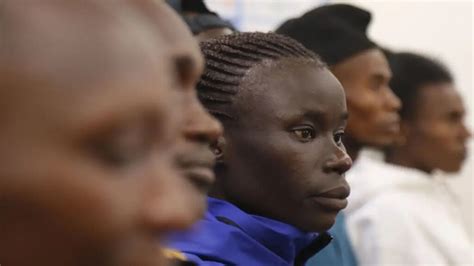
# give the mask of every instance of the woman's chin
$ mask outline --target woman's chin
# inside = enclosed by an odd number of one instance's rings
[[[320,215],[315,215],[316,218],[310,217],[313,219],[308,219],[303,225],[303,223],[299,226],[298,227],[303,230],[305,231],[312,232],[317,232],[319,233],[324,232],[328,230],[335,224],[336,220],[337,212],[336,214],[330,215],[328,214],[324,215],[318,214]]]

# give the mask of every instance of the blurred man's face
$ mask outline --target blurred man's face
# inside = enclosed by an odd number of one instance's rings
[[[398,112],[401,106],[399,99],[392,92],[388,84],[391,77],[391,72],[386,59],[382,52],[378,49],[374,48],[355,55],[336,65],[330,68],[339,80],[345,89],[349,114],[349,118],[346,133],[349,138],[361,145],[378,146],[385,146],[393,143],[399,131],[399,117]]]
[[[471,135],[466,126],[464,121],[465,111],[462,99],[451,83],[440,83],[426,85],[419,89],[412,119],[402,120],[402,131],[403,137],[406,141],[404,145],[399,149],[405,149],[406,158],[413,167],[429,172],[435,169],[439,169],[448,172],[457,172],[461,167],[463,162],[467,155],[467,151],[466,144]]]
[[[185,179],[175,164],[172,151],[179,142],[185,117],[175,109],[183,104],[183,97],[178,93],[172,79],[175,73],[166,54],[175,44],[155,32],[142,16],[129,6],[100,4],[95,1],[12,0],[3,2],[1,63],[0,70],[0,225],[2,229],[0,245],[0,264],[5,265],[46,265],[50,266],[79,265],[101,266],[160,265],[164,264],[156,237],[170,230],[184,229],[199,218],[203,209],[201,196]],[[161,16],[167,27],[174,28],[176,19],[167,11]],[[158,12],[164,9],[160,3],[156,8]]]
[[[176,163],[182,172],[195,187],[195,193],[200,195],[200,200],[195,202],[204,212],[206,204],[206,194],[214,180],[213,168],[215,159],[210,147],[222,133],[222,127],[218,121],[207,112],[197,98],[195,86],[203,72],[203,59],[196,40],[181,19],[168,7],[164,7],[158,11],[148,13],[153,22],[154,27],[164,39],[173,44],[167,47],[166,56],[170,70],[173,87],[180,101],[175,106],[177,112],[183,113],[184,121],[181,127],[179,144],[176,148]],[[144,11],[151,10],[145,7]],[[175,25],[170,28],[170,24]]]

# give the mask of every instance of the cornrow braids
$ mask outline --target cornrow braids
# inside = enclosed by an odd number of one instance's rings
[[[267,33],[256,32],[252,33],[237,33],[223,36],[200,43],[201,49],[205,58],[205,70],[200,80],[197,85],[197,89],[199,98],[208,111],[222,121],[222,120],[227,119],[235,120],[237,118],[229,112],[228,108],[239,89],[241,81],[251,68],[267,60],[276,61],[283,59],[292,58],[304,60],[312,63],[321,68],[326,66],[317,55],[304,47],[296,41],[288,37],[273,33]]]

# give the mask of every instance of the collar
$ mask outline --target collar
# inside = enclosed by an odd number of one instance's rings
[[[355,163],[353,168],[346,174],[347,180],[351,187],[351,194],[349,197],[349,205],[344,211],[347,213],[351,213],[361,208],[368,201],[380,195],[386,195],[391,191],[415,191],[418,195],[422,190],[430,194],[436,195],[433,190],[443,189],[444,190],[448,189],[446,185],[442,179],[433,176],[417,169],[397,165],[384,162],[384,161],[369,155],[362,154]]]
[[[303,262],[315,253],[327,245],[331,239],[327,233],[319,235],[302,231],[293,226],[264,217],[248,214],[229,202],[209,197],[208,202],[208,210],[204,218],[190,231],[176,235],[172,237],[171,246],[189,254],[197,255],[198,257],[221,262],[227,265],[280,265],[284,266],[291,265],[298,261]]]

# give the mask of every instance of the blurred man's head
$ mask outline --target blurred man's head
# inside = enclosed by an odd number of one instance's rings
[[[371,14],[364,10],[353,6],[342,4],[335,4],[318,7],[297,18],[289,20],[278,28],[277,32],[294,38],[319,55],[329,64],[331,70],[341,83],[345,89],[349,114],[346,143],[351,156],[355,156],[362,146],[383,146],[392,144],[399,130],[399,121],[397,112],[400,107],[400,102],[394,95],[388,85],[391,76],[391,72],[386,58],[380,49],[366,35],[366,31],[371,19]]]
[[[175,107],[175,111],[184,115],[184,123],[181,128],[179,144],[175,147],[176,154],[175,163],[196,188],[200,198],[197,202],[204,212],[205,208],[207,191],[215,180],[213,170],[215,159],[210,147],[217,142],[218,137],[222,135],[222,125],[206,111],[197,98],[195,87],[202,73],[204,61],[197,42],[185,24],[173,10],[167,5],[162,2],[159,11],[153,1],[143,1],[149,5],[141,5],[141,10],[149,16],[158,35],[165,39],[171,45],[166,46],[165,60],[170,67],[173,89],[180,101]]]
[[[438,169],[448,172],[454,172],[459,170],[467,154],[466,143],[471,135],[464,122],[465,110],[461,96],[456,90],[452,76],[446,68],[441,63],[417,54],[407,53],[389,54],[389,60],[393,73],[393,77],[390,84],[396,95],[401,99],[403,106],[400,111],[401,121],[401,129],[399,145],[389,148],[387,154],[387,161],[415,168],[428,172]]]
[[[183,134],[183,125],[191,109],[181,89],[194,92],[193,85],[201,73],[202,59],[195,44],[187,56],[176,57],[179,48],[165,31],[158,31],[143,11],[152,11],[168,27],[181,30],[174,34],[176,38],[190,35],[181,21],[163,3],[148,1],[42,0],[4,0],[1,7],[0,86],[0,226],[1,230],[0,261],[1,265],[95,266],[164,265],[157,239],[166,231],[186,228],[200,217],[204,207],[201,194],[183,176],[175,164],[173,153]]]

